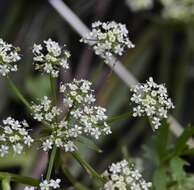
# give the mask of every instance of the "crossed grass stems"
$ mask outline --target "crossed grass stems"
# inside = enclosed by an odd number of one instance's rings
[[[31,186],[38,187],[40,183],[41,182],[37,179],[31,177],[23,176],[7,172],[0,172],[0,179],[2,183],[2,186],[3,190],[10,190],[10,182],[14,182],[23,184]],[[89,175],[95,179],[100,183],[104,183],[105,179],[85,160],[82,157],[78,151],[77,151],[70,153],[72,156],[82,167]],[[9,76],[7,76],[7,78],[8,84],[13,92],[25,106],[28,110],[30,112],[32,112],[31,104],[29,102],[24,96]],[[46,180],[50,180],[54,166],[55,160],[60,149],[55,146],[57,145],[53,145],[53,147],[49,154],[49,160],[47,169],[46,174]],[[76,181],[76,180],[69,170],[64,164],[62,167],[63,174],[64,173],[67,178],[74,186],[77,190],[87,190],[87,187]],[[52,101],[53,105],[57,105],[57,100],[56,85],[57,83],[55,79],[50,75],[50,85],[52,96]],[[131,112],[126,112],[126,113],[119,115],[110,117],[107,119],[107,123],[111,123],[117,121],[128,118],[131,114]],[[67,122],[69,118],[68,116],[71,110],[68,110],[66,117]],[[43,125],[47,125],[43,122],[42,123]],[[58,118],[56,118],[56,121],[58,121]],[[98,125],[101,126],[100,122]]]

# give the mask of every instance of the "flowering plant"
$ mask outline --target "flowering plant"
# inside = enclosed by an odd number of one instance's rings
[[[58,42],[49,39],[41,44],[35,44],[32,51],[34,55],[33,59],[35,67],[35,70],[39,70],[43,74],[48,74],[50,82],[51,96],[45,95],[40,100],[31,102],[27,100],[17,87],[10,77],[6,76],[12,71],[16,71],[18,67],[14,64],[21,59],[16,48],[2,40],[0,42],[0,72],[2,76],[6,77],[13,91],[21,101],[27,108],[33,120],[41,126],[38,135],[33,133],[33,128],[28,125],[27,120],[19,121],[11,117],[3,120],[3,124],[0,127],[0,156],[6,158],[9,154],[20,155],[24,154],[29,151],[34,147],[43,149],[47,154],[48,158],[47,167],[42,175],[42,180],[30,177],[4,172],[0,172],[0,178],[3,190],[11,190],[10,181],[21,183],[26,185],[25,190],[33,190],[38,189],[42,190],[59,189],[68,186],[62,178],[58,178],[58,172],[62,170],[64,175],[77,190],[87,190],[88,188],[83,184],[77,181],[67,164],[69,156],[72,156],[92,178],[92,189],[101,190],[140,190],[157,189],[157,178],[153,180],[153,184],[144,179],[143,174],[136,168],[135,164],[129,161],[129,157],[124,154],[125,159],[117,163],[113,163],[103,174],[99,174],[82,156],[80,142],[86,150],[87,145],[92,144],[94,149],[99,150],[96,144],[102,135],[107,136],[115,133],[110,126],[114,121],[118,121],[122,119],[127,119],[131,116],[136,117],[147,116],[153,129],[159,129],[155,132],[160,140],[160,138],[166,139],[170,127],[167,121],[168,117],[168,113],[174,106],[171,100],[168,96],[165,85],[155,83],[152,77],[143,84],[138,84],[131,88],[132,96],[129,98],[131,102],[129,109],[133,110],[118,116],[108,116],[106,108],[97,105],[95,94],[92,82],[82,79],[74,79],[70,82],[65,83],[61,81],[59,77],[61,69],[69,69],[69,63],[70,53],[64,47],[66,46],[60,46]],[[96,22],[92,24],[92,32],[87,35],[81,41],[88,43],[92,46],[96,54],[101,56],[107,64],[116,55],[122,55],[125,49],[135,47],[128,38],[128,32],[125,25],[114,22]],[[184,187],[190,183],[183,177],[187,176],[183,170],[183,167],[186,163],[179,157],[186,151],[190,151],[189,147],[186,145],[187,141],[194,133],[193,127],[185,130],[173,149],[168,149],[164,146],[167,144],[156,141],[154,144],[158,146],[158,152],[161,171],[153,175],[166,175],[167,180],[160,186],[166,187],[170,190],[179,186],[184,178]],[[170,164],[171,170],[164,167]],[[64,156],[67,160],[63,163]],[[61,102],[59,98],[60,93]]]

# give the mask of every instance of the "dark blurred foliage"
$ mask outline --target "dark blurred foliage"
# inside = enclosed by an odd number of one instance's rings
[[[193,43],[194,29],[192,23],[182,23],[172,22],[160,18],[160,11],[161,7],[157,2],[151,11],[147,12],[133,13],[126,5],[125,0],[81,0],[77,1],[73,0],[67,0],[66,3],[89,27],[93,21],[99,20],[103,21],[112,20],[118,21],[126,24],[129,31],[130,38],[136,46],[136,48],[127,52],[121,60],[126,67],[141,81],[145,81],[149,76],[153,76],[157,82],[166,84],[176,108],[173,114],[180,123],[184,126],[194,121],[193,113],[194,109],[194,84]],[[122,113],[126,112],[129,108],[129,89],[107,66],[102,64],[100,59],[93,54],[92,50],[79,42],[80,37],[72,29],[57,13],[46,0],[38,0],[34,1],[24,0],[0,0],[0,37],[9,42],[21,48],[22,58],[17,74],[13,74],[12,76],[20,89],[29,100],[34,100],[50,93],[49,81],[47,77],[39,74],[33,70],[31,49],[34,43],[43,41],[45,39],[51,38],[60,42],[61,44],[65,43],[72,54],[70,71],[63,73],[61,70],[60,80],[69,81],[74,77],[95,80],[94,84],[99,104],[106,106],[110,115]],[[83,149],[83,153],[97,170],[102,172],[107,165],[116,160],[122,157],[122,147],[126,146],[131,157],[143,157],[144,153],[142,146],[144,143],[152,149],[151,140],[152,131],[147,121],[143,119],[137,120],[129,120],[115,123],[113,126],[113,135],[108,138],[101,140],[100,146],[104,153],[99,154],[94,151]],[[40,151],[36,154],[36,148],[33,152],[21,157],[17,158],[13,156],[5,160],[1,158],[0,163],[1,170],[8,170],[34,176],[39,177],[46,165],[46,155]],[[4,79],[0,79],[0,119],[4,118],[9,115],[14,116],[19,120],[26,118],[35,130],[34,134],[38,133],[39,128],[38,124],[31,119],[30,115],[25,108],[14,95],[10,90]],[[83,171],[76,165],[72,165],[75,174],[77,174],[78,178],[88,180],[86,175],[80,175]]]

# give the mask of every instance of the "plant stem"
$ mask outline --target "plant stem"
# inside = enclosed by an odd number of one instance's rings
[[[108,123],[110,123],[121,120],[128,118],[131,116],[131,112],[126,112],[126,113],[119,115],[110,117],[105,121]]]
[[[28,109],[31,111],[31,105],[30,104],[22,94],[18,88],[16,86],[12,80],[8,77],[7,77],[9,84],[12,90],[16,95]]]
[[[15,94],[27,108],[29,111],[30,112],[32,112],[33,111],[31,107],[31,105],[23,95],[19,89],[17,87],[13,81],[8,77],[7,77],[9,84],[12,90]],[[47,126],[48,124],[47,123],[43,121],[42,123]]]
[[[46,179],[49,180],[51,176],[52,170],[53,168],[56,155],[57,149],[56,145],[53,145],[53,147],[50,155],[48,168],[47,170]],[[57,103],[57,99],[55,86],[55,82],[51,75],[50,76],[50,83],[52,95],[53,106],[54,104],[56,107]],[[58,119],[56,117],[56,123]]]
[[[1,183],[2,187],[2,190],[11,190],[10,183],[10,179],[6,177],[7,178],[2,179],[2,185]]]
[[[82,158],[78,152],[72,152],[72,155],[80,164],[88,173],[90,175],[94,177],[102,182],[104,182],[103,176],[102,178],[101,175],[96,172],[89,164],[89,163]]]
[[[51,153],[49,161],[48,169],[47,170],[46,179],[49,180],[50,179],[53,167],[56,154],[57,149],[56,145],[54,145],[52,150]]]
[[[53,102],[54,105],[57,106],[57,101],[56,88],[56,82],[54,78],[50,75],[50,84],[52,96]]]
[[[20,183],[32,186],[39,186],[39,182],[40,184],[39,180],[35,179],[30,177],[24,176],[19,175],[6,172],[0,172],[0,179],[2,180],[6,178],[10,180],[11,181]]]

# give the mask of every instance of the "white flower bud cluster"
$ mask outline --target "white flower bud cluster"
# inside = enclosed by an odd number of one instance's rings
[[[150,77],[148,81],[144,84],[139,84],[137,85],[133,88],[131,90],[133,93],[131,99],[131,103],[132,101],[135,105],[133,108],[133,116],[136,117],[146,116],[150,119],[152,126],[153,124],[153,129],[157,129],[161,125],[161,121],[163,118],[167,118],[167,114],[170,109],[174,109],[174,106],[171,100],[168,96],[166,87],[162,84],[159,85],[154,82],[152,77]]]
[[[53,106],[51,101],[48,97],[44,97],[39,105],[34,104],[32,105],[33,115],[34,119],[38,121],[48,123],[51,128],[51,132],[49,136],[44,139],[42,145],[44,151],[50,150],[54,144],[58,147],[65,149],[66,152],[72,152],[77,149],[76,142],[80,137],[84,135],[93,137],[97,139],[103,134],[107,135],[111,133],[110,127],[108,125],[105,121],[107,117],[105,113],[106,109],[99,106],[94,105],[96,99],[92,93],[91,86],[91,82],[84,80],[75,80],[74,78],[73,82],[60,85],[60,91],[63,95],[63,100],[64,106],[67,111],[65,117],[63,112],[55,106]],[[59,115],[58,119],[55,118]]]
[[[25,120],[21,122],[18,121],[10,117],[6,118],[8,119],[3,120],[3,125],[0,126],[0,156],[3,157],[8,154],[8,153],[13,151],[16,154],[21,154],[24,150],[24,148],[29,148],[34,141],[28,133],[27,129],[29,126]]]
[[[0,75],[5,76],[9,75],[8,74],[8,73],[17,71],[17,65],[15,63],[21,59],[20,55],[18,53],[19,49],[10,44],[7,43],[1,39],[0,40]]]
[[[192,19],[193,19],[194,13],[194,1],[192,0],[161,0],[161,2],[164,6],[163,12],[163,16],[166,18],[168,18],[181,21],[188,21]]]
[[[51,179],[49,180],[45,180],[41,182],[39,186],[40,190],[44,190],[59,189],[60,187],[60,185],[59,185],[61,181],[61,179],[57,179],[55,180]],[[25,190],[37,190],[37,188],[35,187],[28,187],[28,186],[23,189]]]
[[[43,45],[39,44],[34,44],[33,48],[33,52],[34,56],[33,58],[35,65],[35,70],[39,70],[44,73],[50,74],[51,76],[55,78],[58,77],[59,73],[59,68],[61,67],[64,69],[69,69],[68,59],[71,57],[70,52],[65,49],[65,45],[62,47],[56,42],[50,39],[46,40],[48,41],[44,41]]]
[[[153,6],[153,0],[126,0],[126,4],[130,7],[131,10],[135,12],[145,10],[150,10]]]
[[[109,180],[104,184],[103,190],[148,190],[151,188],[152,184],[151,182],[146,182],[139,171],[136,169],[135,169],[133,165],[130,166],[128,162],[126,160],[122,160],[122,161],[115,163],[112,164],[109,169],[104,172],[103,176]]]
[[[106,63],[113,59],[113,55],[118,56],[122,56],[125,49],[128,48],[133,48],[134,46],[128,37],[128,30],[127,30],[125,25],[124,24],[113,22],[115,21],[109,22],[103,22],[97,21],[92,24],[92,31],[79,41],[86,43],[87,44],[93,45],[92,46],[96,54],[102,56],[100,57],[104,58]]]

